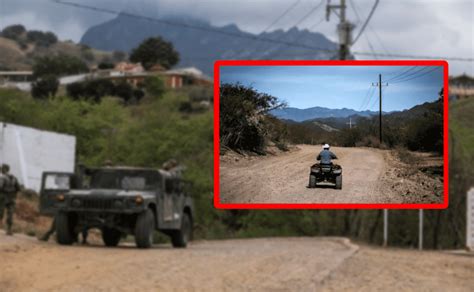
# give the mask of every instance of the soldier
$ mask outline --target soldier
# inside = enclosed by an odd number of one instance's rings
[[[7,235],[13,235],[12,229],[13,221],[13,215],[14,211],[17,192],[19,192],[21,188],[17,179],[15,176],[9,173],[10,168],[8,164],[3,164],[1,168],[0,187],[0,222],[4,221],[3,220],[3,213],[5,208],[7,212],[7,217],[6,221],[7,225]]]

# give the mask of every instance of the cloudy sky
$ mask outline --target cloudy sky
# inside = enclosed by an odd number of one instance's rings
[[[258,91],[269,94],[287,102],[288,106],[302,109],[317,106],[332,108],[349,108],[357,110],[378,110],[378,87],[372,86],[378,82],[379,74],[382,74],[382,84],[389,86],[383,86],[383,111],[405,110],[421,103],[437,100],[439,92],[443,85],[443,72],[442,67],[371,66],[223,66],[220,70],[221,83],[240,83],[247,86],[251,86]]]
[[[442,56],[474,58],[474,0],[381,0],[368,28],[352,48],[353,52],[371,52],[371,46],[374,52],[430,56]],[[66,0],[118,10],[127,10],[139,14],[156,17],[173,14],[190,16],[208,21],[216,25],[236,24],[243,30],[259,34],[293,4],[298,4],[269,29],[287,29],[293,26],[305,15],[323,1],[322,5],[297,26],[320,32],[332,40],[337,42],[336,27],[337,16],[332,15],[329,22],[324,21],[325,12],[324,5],[326,0],[160,0]],[[111,14],[106,14],[60,5],[50,0],[0,0],[0,27],[20,22],[30,29],[52,30],[62,39],[70,39],[78,41],[87,28],[113,18]],[[348,18],[356,24],[355,35],[367,16],[375,0],[348,0]],[[451,62],[450,63],[451,73],[456,74],[466,73],[474,75],[474,62]],[[373,58],[369,56],[363,58]]]

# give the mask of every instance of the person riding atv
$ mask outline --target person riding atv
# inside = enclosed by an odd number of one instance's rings
[[[324,144],[323,149],[316,158],[320,163],[313,164],[310,168],[309,184],[308,187],[311,188],[316,188],[317,184],[322,182],[326,182],[334,184],[335,189],[342,189],[342,166],[332,163],[331,159],[337,159],[337,157],[334,153],[330,151],[330,147],[328,144]]]
[[[331,147],[327,144],[323,144],[323,149],[319,154],[316,159],[316,160],[320,161],[320,164],[323,165],[332,165],[331,159],[337,159],[337,157],[334,153],[329,150],[330,148]]]

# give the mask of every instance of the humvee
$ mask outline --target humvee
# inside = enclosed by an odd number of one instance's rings
[[[192,198],[186,191],[186,184],[181,177],[180,172],[172,172],[160,169],[125,167],[105,167],[101,168],[82,168],[77,174],[61,172],[44,172],[42,178],[42,185],[40,195],[40,213],[55,216],[57,243],[65,245],[69,245],[76,241],[79,232],[93,228],[101,229],[102,239],[106,246],[117,246],[121,239],[127,235],[134,235],[136,246],[140,248],[148,248],[152,245],[154,230],[160,231],[169,236],[174,247],[185,247],[192,238],[194,211]]]

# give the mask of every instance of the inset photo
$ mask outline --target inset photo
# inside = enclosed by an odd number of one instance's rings
[[[215,204],[217,208],[425,208],[446,208],[448,200],[448,170],[447,63],[443,61],[217,61],[215,67]]]

